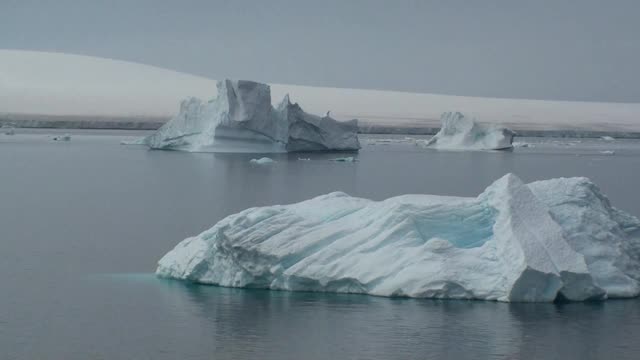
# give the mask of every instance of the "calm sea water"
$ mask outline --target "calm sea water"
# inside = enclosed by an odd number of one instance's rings
[[[552,358],[563,359],[640,359],[640,299],[578,304],[509,304],[473,301],[443,301],[381,298],[368,296],[278,292],[219,288],[158,279],[153,276],[157,260],[183,238],[199,233],[227,215],[252,206],[294,202],[335,190],[375,199],[408,193],[475,196],[498,177],[512,171],[526,181],[562,176],[588,176],[599,184],[615,205],[640,217],[640,141],[528,139],[534,146],[509,152],[439,152],[422,149],[393,136],[394,142],[379,142],[381,136],[362,138],[364,146],[356,163],[335,163],[326,159],[348,154],[282,154],[272,166],[250,165],[251,154],[200,154],[154,151],[119,144],[129,133],[74,133],[71,142],[55,142],[44,132],[33,132],[0,138],[0,359],[416,359]],[[606,150],[615,150],[615,156],[600,153]],[[297,161],[298,157],[311,157],[312,161]]]

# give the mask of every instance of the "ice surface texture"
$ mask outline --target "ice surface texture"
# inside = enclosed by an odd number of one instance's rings
[[[514,175],[508,173],[475,198],[466,198],[423,195],[404,195],[377,202],[336,192],[298,203],[248,209],[224,219],[200,235],[185,239],[159,261],[157,272],[159,276],[221,286],[370,294],[384,296],[538,302],[550,302],[559,298],[574,301],[637,296],[640,291],[640,220],[612,207],[606,197],[587,178],[561,178],[525,184]]]
[[[190,98],[182,102],[179,113],[155,133],[143,141],[152,148],[193,151],[232,152],[267,152],[347,150],[358,150],[360,147],[357,134],[357,120],[339,122],[328,116],[321,117],[305,113],[298,104],[292,104],[287,95],[276,109],[271,104],[271,94],[269,85],[248,81],[237,81],[225,80],[218,82],[218,97],[206,103],[196,98]]]
[[[441,115],[441,120],[442,126],[439,132],[425,144],[428,146],[441,149],[468,150],[500,150],[512,148],[512,144],[514,132],[508,129],[494,125],[486,125],[480,124],[458,112],[448,112]]]

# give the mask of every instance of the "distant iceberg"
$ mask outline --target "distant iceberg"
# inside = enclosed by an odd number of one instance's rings
[[[357,133],[357,119],[341,123],[328,115],[321,117],[305,113],[298,104],[292,104],[287,95],[276,109],[271,105],[271,93],[269,85],[250,81],[239,81],[225,80],[218,82],[218,97],[206,103],[196,98],[190,98],[181,102],[180,112],[154,134],[144,138],[143,143],[155,149],[163,149],[205,152],[253,152],[260,153],[310,151],[356,150],[360,148]]]
[[[54,136],[52,139],[55,141],[65,141],[67,142],[71,140],[71,134],[65,133],[67,134],[60,135],[58,136]]]
[[[275,162],[273,159],[266,157],[261,157],[263,158],[255,159],[255,158],[250,160],[250,163],[260,165],[269,165],[274,163]]]
[[[586,178],[561,178],[525,184],[514,175],[508,174],[495,182],[476,198],[418,195],[404,195],[377,202],[336,192],[294,204],[252,208],[227,217],[200,235],[185,239],[159,261],[157,272],[159,276],[221,286],[349,293],[426,298],[477,299],[513,302],[550,302],[560,299],[573,301],[598,300],[614,297],[634,297],[640,293],[640,220],[613,207],[597,187]]]
[[[493,125],[486,125],[480,124],[459,112],[448,112],[441,115],[441,121],[442,125],[440,131],[427,142],[426,146],[442,149],[459,150],[500,150],[512,148],[512,144],[515,133],[509,129]]]

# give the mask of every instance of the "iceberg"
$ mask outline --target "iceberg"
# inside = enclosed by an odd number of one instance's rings
[[[337,158],[329,159],[329,161],[338,162],[357,162],[358,160],[357,158],[353,157],[341,157]]]
[[[512,144],[515,133],[509,129],[491,124],[487,125],[480,124],[459,112],[446,112],[441,115],[441,130],[427,142],[426,146],[440,149],[457,150],[500,150],[512,148]]]
[[[181,102],[179,113],[152,135],[144,138],[143,143],[154,149],[163,149],[205,152],[253,152],[260,153],[310,151],[328,151],[335,150],[354,151],[360,148],[357,133],[357,120],[342,122],[336,120],[327,115],[322,117],[305,113],[298,104],[291,103],[288,94],[275,109],[271,103],[271,91],[269,85],[250,81],[240,81],[224,80],[217,83],[218,97],[206,103],[196,98],[189,98]]]
[[[213,285],[282,290],[351,293],[422,298],[475,299],[515,302],[536,302],[600,300],[615,297],[634,297],[640,293],[640,220],[613,207],[596,186],[586,178],[553,179],[526,184],[513,174],[507,174],[474,198],[424,195],[404,195],[377,202],[336,192],[293,204],[251,208],[227,217],[199,235],[185,239],[158,261],[157,276]]]
[[[61,135],[57,136],[54,136],[52,139],[55,141],[67,141],[67,142],[71,140],[71,134],[66,133],[66,134]]]
[[[269,165],[275,162],[273,159],[266,157],[261,157],[263,158],[255,159],[255,158],[250,160],[250,163],[260,165]]]

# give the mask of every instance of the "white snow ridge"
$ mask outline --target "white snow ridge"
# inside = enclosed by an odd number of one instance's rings
[[[495,182],[476,198],[449,197],[425,195],[404,195],[377,202],[336,192],[294,204],[252,208],[227,217],[200,235],[185,239],[159,261],[157,272],[159,276],[222,286],[369,294],[383,296],[537,302],[549,302],[559,299],[574,301],[637,296],[640,292],[640,220],[612,207],[606,197],[586,178],[555,179],[525,184],[515,175],[508,174]]]
[[[271,91],[269,85],[250,81],[240,81],[224,80],[217,83],[217,98],[206,103],[196,98],[189,98],[181,103],[180,112],[154,134],[143,140],[150,148],[206,152],[264,152],[347,150],[358,150],[360,147],[357,135],[357,120],[339,122],[327,115],[323,117],[307,114],[296,104],[291,104],[288,94],[276,109],[271,104]]]
[[[441,120],[442,126],[439,132],[426,143],[426,146],[442,149],[461,150],[500,150],[512,148],[514,132],[509,129],[491,124],[487,125],[480,124],[458,112],[446,112],[441,115]]]

